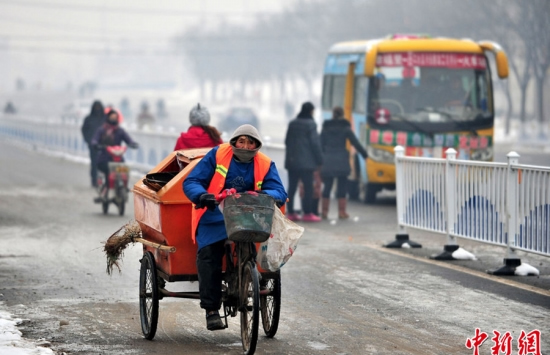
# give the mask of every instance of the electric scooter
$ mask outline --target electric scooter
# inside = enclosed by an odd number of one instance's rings
[[[105,177],[103,172],[98,172],[98,196],[94,200],[95,203],[101,203],[103,214],[108,214],[108,210],[111,203],[115,204],[118,208],[119,215],[123,217],[125,210],[125,205],[128,199],[128,179],[130,170],[128,165],[122,160],[123,156],[127,149],[127,146],[106,146],[106,150],[112,158],[112,161],[108,163],[109,171],[109,176]]]

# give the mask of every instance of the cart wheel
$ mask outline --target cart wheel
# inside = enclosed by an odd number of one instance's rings
[[[141,260],[139,288],[140,308],[140,315],[142,331],[146,339],[151,340],[154,338],[156,332],[158,319],[159,297],[159,293],[157,281],[157,272],[154,258],[151,252],[146,252]]]
[[[258,272],[254,263],[250,262],[247,262],[243,269],[242,278],[242,286],[240,294],[241,298],[241,305],[240,309],[241,313],[240,318],[242,344],[246,355],[254,354],[257,345],[259,318],[259,289]]]
[[[108,214],[109,204],[109,202],[107,201],[103,202],[102,203],[102,208],[103,214]]]
[[[280,314],[281,300],[281,287],[280,272],[278,271],[276,277],[262,280],[260,290],[260,305],[263,327],[264,331],[267,337],[273,337],[277,332]]]

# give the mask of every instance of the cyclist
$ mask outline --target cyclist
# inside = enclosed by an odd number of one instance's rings
[[[209,151],[188,176],[183,183],[183,189],[186,195],[199,209],[193,209],[194,215],[192,225],[194,238],[198,245],[197,264],[199,283],[200,305],[206,312],[207,329],[212,330],[224,329],[224,325],[218,312],[221,306],[222,286],[222,260],[225,250],[224,246],[227,238],[223,216],[216,204],[215,195],[226,189],[235,188],[237,192],[256,191],[270,195],[277,201],[286,201],[287,195],[274,162],[258,150],[262,147],[262,141],[260,135],[254,126],[246,124],[237,128],[230,139],[229,143],[222,144]]]

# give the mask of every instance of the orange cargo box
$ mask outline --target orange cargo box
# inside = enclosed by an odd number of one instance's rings
[[[135,219],[140,226],[143,238],[149,241],[164,245],[176,247],[176,251],[173,253],[152,247],[143,245],[143,250],[153,253],[159,275],[168,282],[183,281],[198,281],[196,262],[197,245],[193,242],[191,233],[192,203],[183,192],[183,182],[199,161],[212,148],[202,148],[200,149],[180,150],[171,153],[133,187]],[[158,173],[162,175],[169,175],[169,179],[162,187],[158,184],[145,183],[147,177],[153,176]],[[257,265],[259,271],[263,274],[270,272],[262,269]],[[259,249],[261,243],[256,243],[256,248]],[[225,270],[225,259],[223,263]]]
[[[152,242],[176,247],[176,251],[172,253],[144,245],[144,252],[149,251],[153,253],[158,271],[161,277],[170,282],[177,281],[197,281],[196,257],[197,245],[192,241],[191,230],[191,219],[192,203],[184,194],[182,185],[184,180],[200,160],[211,148],[203,148],[201,149],[183,150],[172,152],[133,187],[135,218],[141,227],[143,238]],[[144,183],[146,177],[154,176],[156,173],[165,173],[171,176],[164,186]]]

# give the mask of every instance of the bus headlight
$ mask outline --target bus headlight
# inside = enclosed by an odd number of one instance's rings
[[[389,163],[394,163],[394,154],[391,152],[386,150],[374,148],[368,145],[367,149],[368,157],[373,160],[378,162]]]
[[[471,155],[471,160],[484,161],[492,161],[493,159],[493,147],[486,147],[488,148],[472,150]]]

